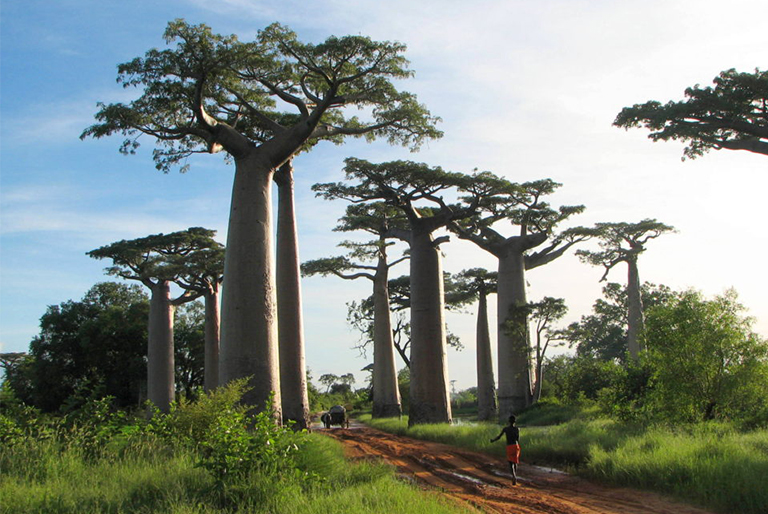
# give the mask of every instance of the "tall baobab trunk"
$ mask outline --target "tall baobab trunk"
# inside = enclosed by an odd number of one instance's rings
[[[628,281],[627,285],[628,305],[628,350],[631,358],[637,358],[641,350],[640,336],[644,327],[644,317],[639,276],[636,258],[631,258],[627,260],[628,268]]]
[[[388,286],[389,267],[386,260],[385,249],[382,242],[381,254],[378,262],[373,286],[374,322],[373,404],[372,417],[386,417],[401,416],[402,410],[395,361],[393,335],[391,322]]]
[[[306,380],[306,369],[301,301],[300,270],[297,229],[294,202],[293,162],[289,160],[281,166],[275,175],[275,181],[278,185],[277,259],[276,265],[277,281],[277,296],[280,378],[283,417],[284,421],[291,420],[297,424],[293,428],[301,430],[309,427],[309,404]]]
[[[488,316],[487,297],[485,290],[480,290],[479,295],[479,302],[477,319],[476,356],[477,377],[478,421],[488,421],[497,417],[497,403],[491,351],[491,345]]]
[[[218,387],[219,383],[219,362],[220,340],[219,285],[217,281],[213,281],[209,290],[204,294],[205,310],[205,323],[204,334],[205,340],[204,369],[204,390],[208,392],[212,391]]]
[[[446,335],[444,317],[444,287],[440,251],[430,232],[414,227],[411,231],[411,249],[410,270],[411,292],[411,368],[409,425],[425,423],[449,423],[452,417],[449,396],[449,384],[446,354]]]
[[[262,158],[260,152],[250,151],[237,158],[226,248],[223,286],[220,361],[220,380],[222,385],[236,379],[251,377],[250,385],[254,388],[243,397],[243,402],[260,410],[265,407],[271,395],[276,421],[281,422],[281,408],[277,340],[275,279],[273,268],[272,217],[271,183],[274,170],[270,162]]]
[[[170,285],[168,281],[159,281],[155,283],[146,283],[151,290],[150,306],[148,328],[148,348],[147,391],[148,399],[162,412],[166,413],[170,411],[170,405],[174,402],[175,388],[173,329],[174,307],[171,302],[170,293]]]
[[[498,298],[497,319],[499,324],[498,337],[498,383],[499,423],[506,423],[508,416],[530,405],[531,395],[529,336],[527,317],[522,307],[527,304],[525,284],[525,265],[523,252],[513,248],[507,248],[503,255],[499,255],[498,281],[497,298]],[[505,320],[511,320],[512,327],[505,326]]]

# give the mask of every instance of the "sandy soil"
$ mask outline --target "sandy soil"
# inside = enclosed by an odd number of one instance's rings
[[[597,484],[554,470],[528,465],[523,462],[518,466],[518,485],[513,487],[504,453],[503,443],[499,443],[499,458],[439,444],[397,436],[354,423],[350,429],[335,428],[316,430],[343,443],[350,459],[365,459],[380,458],[396,466],[400,475],[423,487],[437,490],[482,512],[499,513],[593,514],[706,514],[711,512],[682,504],[656,494],[625,488],[614,488]]]

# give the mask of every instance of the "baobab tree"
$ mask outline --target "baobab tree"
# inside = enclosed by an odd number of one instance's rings
[[[487,300],[487,296],[497,288],[497,273],[480,268],[475,268],[462,271],[457,277],[462,283],[463,289],[478,300],[478,305],[476,331],[476,358],[477,380],[478,421],[488,421],[496,418],[498,414],[496,387],[493,369]]]
[[[544,199],[562,185],[549,179],[518,184],[508,182],[488,197],[476,215],[450,227],[461,238],[469,240],[498,259],[497,293],[498,387],[499,419],[504,424],[509,415],[530,405],[533,399],[530,354],[530,336],[528,328],[526,283],[525,272],[544,265],[560,257],[572,246],[589,238],[590,230],[582,227],[572,228],[555,235],[554,230],[560,223],[584,210],[584,206],[561,206],[555,209]],[[492,226],[506,220],[519,229],[517,234],[506,238]],[[537,252],[529,252],[543,244],[551,239],[550,244]]]
[[[204,390],[210,392],[219,386],[220,317],[219,296],[221,283],[223,279],[224,259],[225,250],[223,245],[216,243],[209,248],[204,248],[190,254],[174,256],[173,262],[177,268],[176,278],[174,282],[184,289],[202,297],[204,301]]]
[[[360,229],[378,237],[376,240],[366,243],[343,242],[338,245],[349,250],[349,255],[307,261],[302,266],[302,271],[305,276],[319,275],[326,276],[331,274],[346,280],[367,279],[373,283],[373,322],[372,329],[374,351],[373,374],[373,417],[385,417],[400,416],[402,412],[395,364],[393,335],[390,314],[389,291],[388,284],[390,268],[409,258],[404,256],[389,262],[386,249],[393,244],[386,241],[390,226],[402,224],[403,220],[398,211],[382,202],[367,204],[350,204],[335,230],[346,231]]]
[[[602,266],[606,269],[600,281],[605,281],[611,269],[621,262],[625,262],[628,266],[627,293],[628,313],[627,322],[628,326],[627,347],[630,357],[636,358],[641,350],[641,342],[639,336],[643,329],[644,319],[639,275],[637,262],[639,255],[645,251],[647,242],[669,232],[675,232],[674,227],[661,223],[654,219],[645,219],[636,223],[619,222],[597,223],[595,229],[595,235],[599,241],[600,251],[579,250],[576,252],[583,261],[596,266]]]
[[[622,109],[614,121],[615,126],[625,128],[644,127],[652,131],[648,137],[654,141],[681,140],[687,143],[683,158],[697,158],[712,149],[744,150],[768,156],[768,72],[756,69],[754,73],[741,73],[729,68],[713,80],[715,86],[702,88],[696,85],[685,90],[686,101],[661,103],[657,101],[651,101]]]
[[[354,203],[382,201],[401,210],[408,222],[408,228],[391,227],[388,235],[406,242],[410,248],[411,346],[411,372],[409,424],[451,422],[451,410],[448,389],[449,384],[446,357],[446,334],[444,318],[444,289],[440,245],[448,240],[448,236],[436,237],[435,232],[452,222],[473,215],[486,191],[495,184],[491,177],[447,172],[438,167],[430,167],[425,164],[403,161],[374,164],[363,160],[348,158],[344,169],[347,178],[352,184],[333,183],[316,185],[312,188],[327,199],[344,199]],[[467,195],[467,204],[461,208],[447,203],[440,195],[461,191]]]
[[[179,258],[189,258],[197,252],[209,250],[220,246],[213,238],[215,231],[194,227],[184,231],[152,235],[132,240],[122,240],[86,253],[93,258],[100,259],[109,258],[114,264],[106,269],[108,274],[126,279],[139,281],[151,290],[148,332],[147,371],[147,398],[163,412],[168,412],[174,399],[174,383],[173,319],[175,307],[200,297],[200,293],[186,288],[181,295],[171,299],[170,284],[182,277],[183,271],[176,261]]]
[[[207,25],[191,25],[178,19],[168,24],[164,39],[176,48],[148,51],[144,56],[118,66],[118,81],[126,87],[144,87],[141,97],[128,103],[101,104],[96,116],[98,123],[86,129],[81,136],[98,138],[115,134],[127,136],[120,151],[133,154],[143,133],[157,140],[154,156],[157,168],[166,172],[178,165],[184,170],[188,156],[199,153],[227,153],[236,164],[230,213],[222,297],[220,380],[224,383],[243,377],[253,377],[244,402],[261,409],[271,396],[275,416],[281,417],[277,345],[277,322],[271,215],[271,183],[276,170],[300,151],[323,139],[339,143],[345,136],[379,138],[416,148],[426,139],[440,136],[435,119],[410,93],[398,91],[393,82],[412,76],[401,43],[377,42],[362,36],[331,37],[319,45],[300,42],[294,32],[276,23],[260,31],[253,42],[240,42],[236,36],[215,35]],[[368,120],[346,115],[357,107],[371,114]]]
[[[277,292],[278,336],[280,379],[282,411],[284,421],[293,421],[295,429],[299,430],[309,428],[309,400],[307,388],[300,273],[298,235],[294,203],[294,177],[293,158],[283,163],[275,174],[274,180],[278,187],[278,207],[276,269]]]
[[[410,275],[404,275],[390,280],[388,286],[390,311],[394,318],[392,329],[394,347],[406,367],[410,369],[410,346],[411,342],[410,323],[404,313],[411,308],[410,291]],[[360,301],[354,301],[347,303],[348,311],[347,320],[350,325],[361,333],[361,344],[355,347],[364,355],[368,346],[373,342],[374,300],[372,296]],[[447,272],[443,272],[444,294],[444,306],[447,311],[460,310],[474,298],[466,290],[457,277]],[[460,339],[446,325],[446,336],[447,346],[460,351],[464,348]]]

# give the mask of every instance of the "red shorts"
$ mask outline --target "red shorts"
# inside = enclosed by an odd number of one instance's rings
[[[513,445],[507,445],[506,448],[507,460],[516,464],[520,463],[519,462],[520,452],[520,444],[515,444]]]

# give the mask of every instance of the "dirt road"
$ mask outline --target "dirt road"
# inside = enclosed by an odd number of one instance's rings
[[[463,450],[440,444],[397,436],[356,424],[350,429],[333,428],[329,430],[319,430],[344,444],[348,457],[355,459],[381,458],[397,467],[399,474],[424,487],[436,489],[483,512],[497,513],[554,514],[711,514],[705,510],[694,508],[654,494],[625,488],[613,488],[600,485],[556,471],[521,463],[518,469],[519,485],[512,486],[507,463],[503,456],[503,445],[499,445],[499,458]]]

